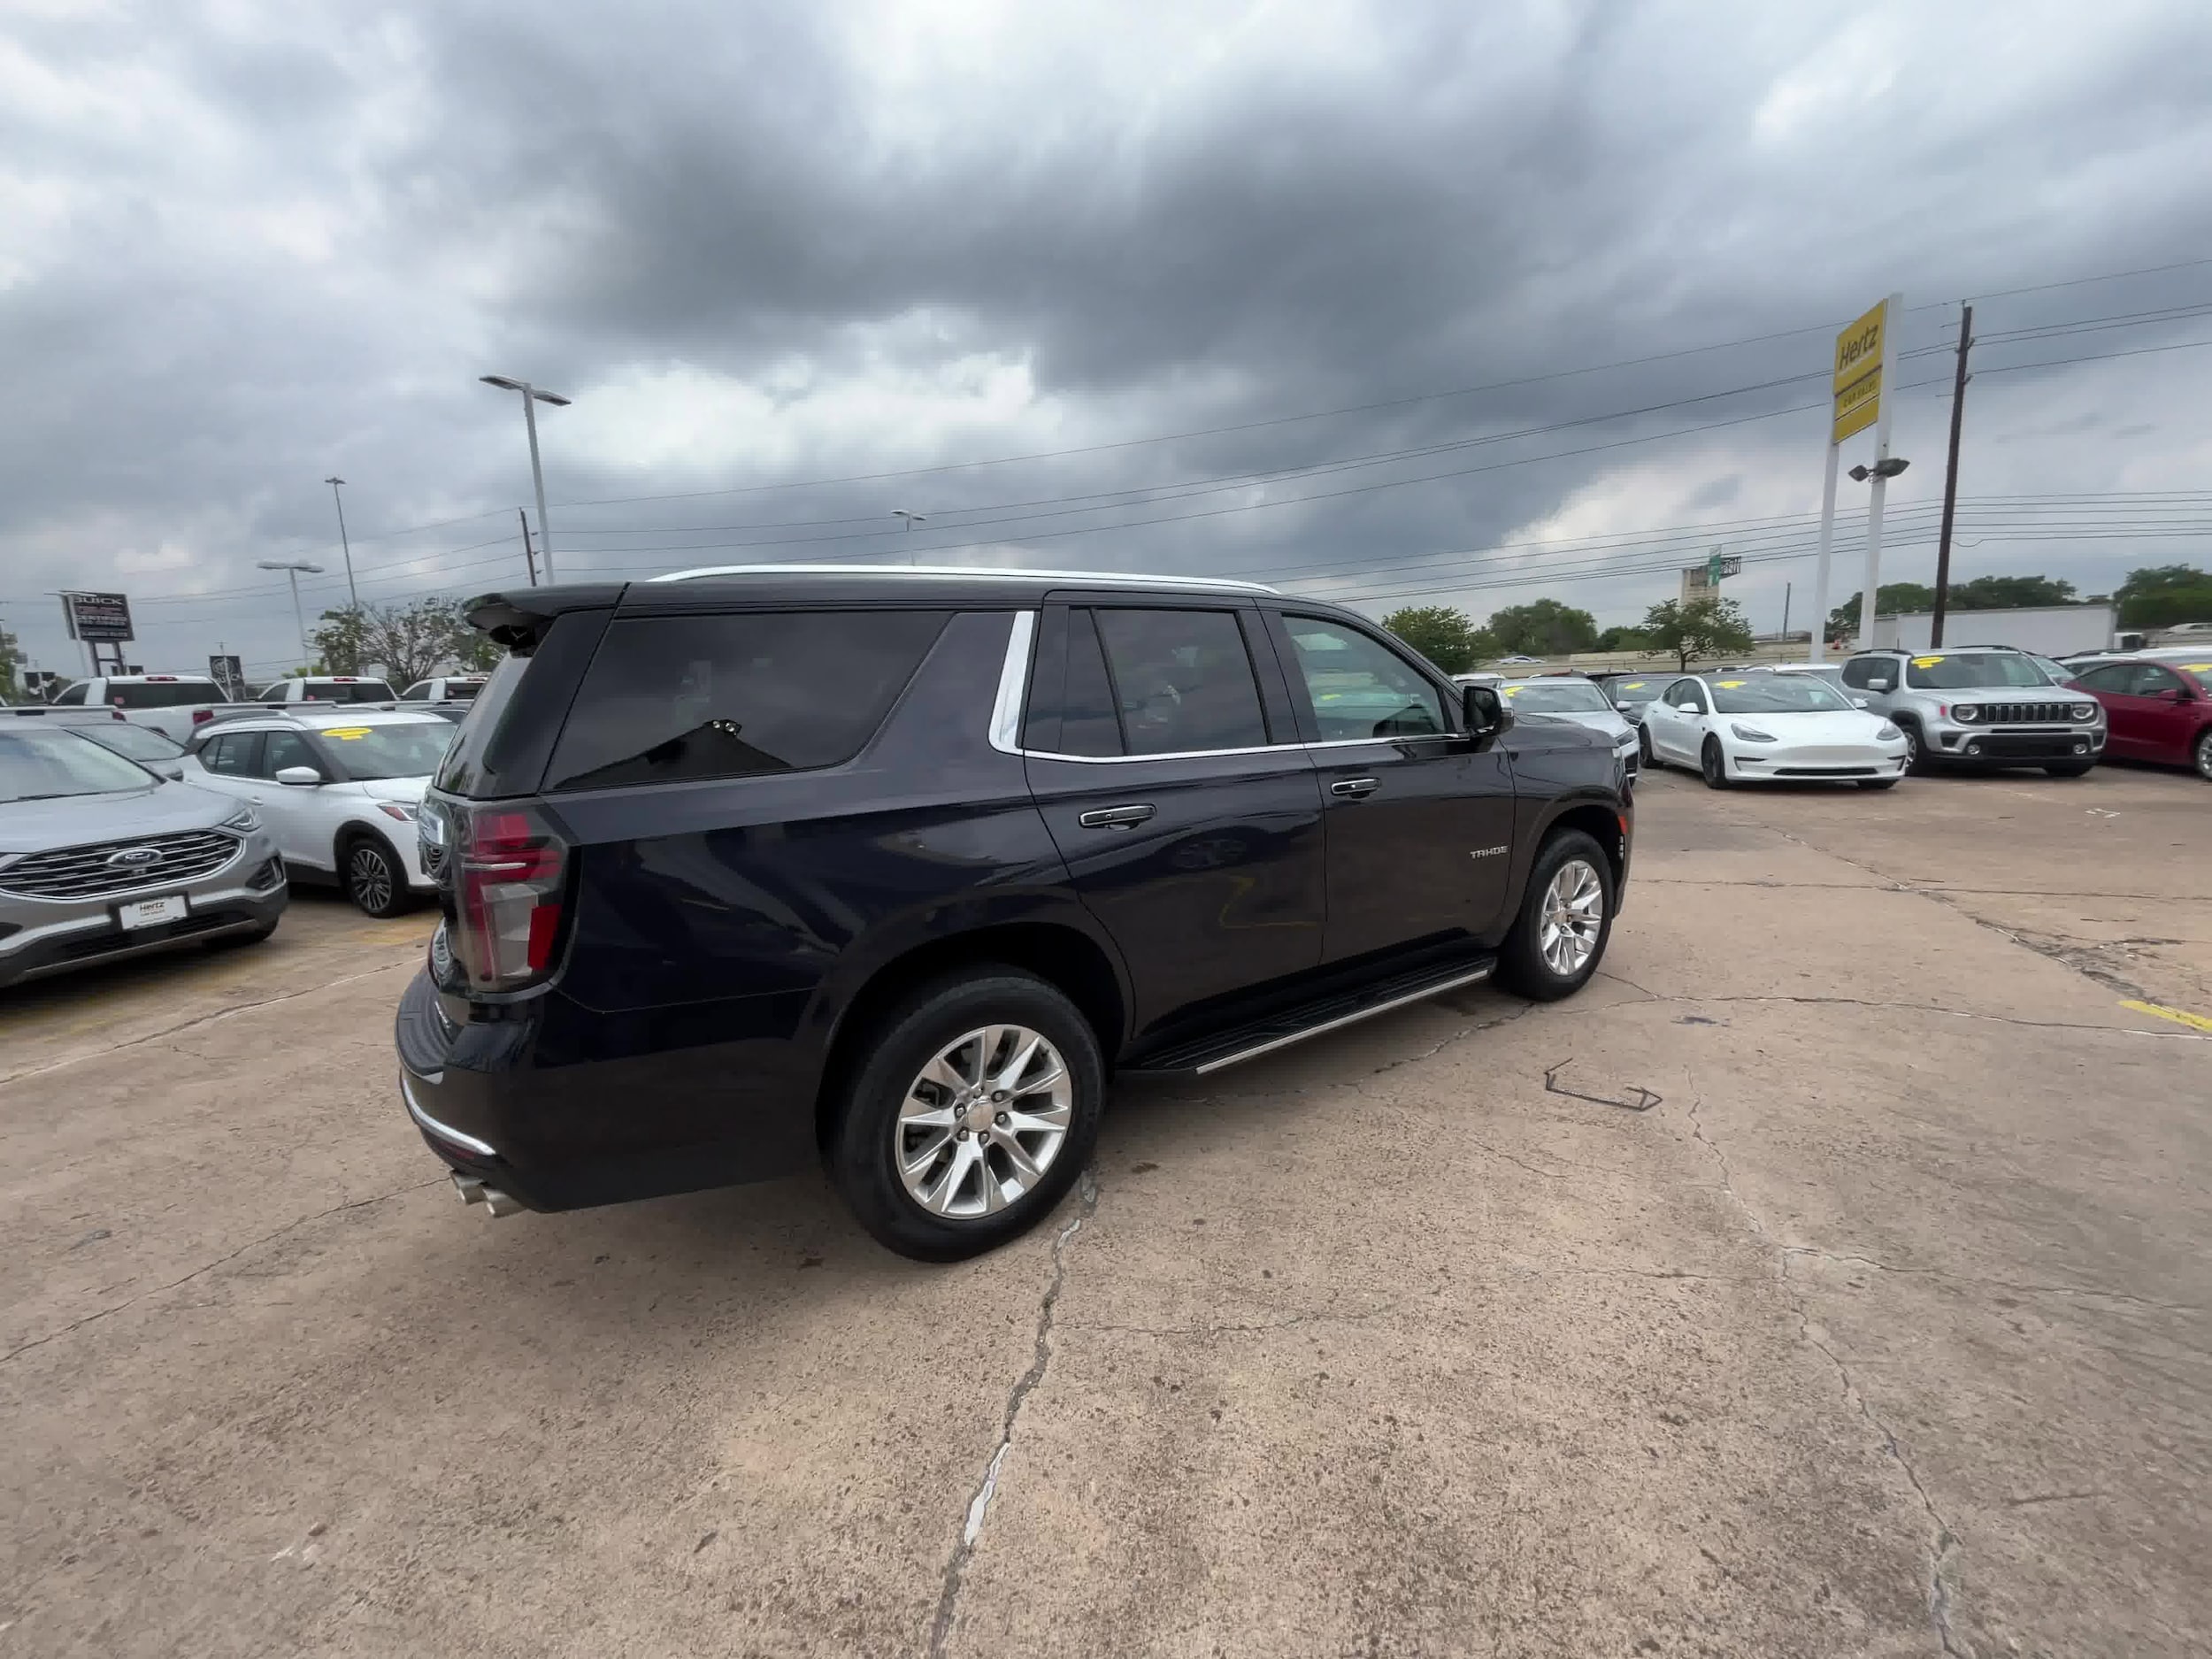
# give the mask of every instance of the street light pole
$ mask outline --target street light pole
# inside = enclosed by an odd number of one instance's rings
[[[904,532],[910,533],[918,523],[926,521],[927,515],[908,510],[893,510],[892,515],[904,520]],[[914,563],[914,557],[910,546],[909,561],[910,567]]]
[[[320,574],[324,567],[315,564],[301,561],[258,561],[257,567],[264,570],[286,572],[289,581],[301,649],[303,667],[307,666],[312,659],[304,626],[303,616],[297,588],[297,574],[303,572]]]
[[[326,479],[326,482],[332,486],[342,538],[342,547],[348,582],[350,607],[357,611],[359,605],[349,555],[349,544],[342,509],[342,501],[340,490],[345,480],[334,475]]]
[[[555,580],[552,539],[549,527],[534,405],[540,401],[557,406],[569,406],[571,398],[535,388],[529,382],[499,375],[482,375],[479,380],[495,388],[518,392],[522,399],[538,514],[537,537],[539,551],[543,555],[548,582]]]

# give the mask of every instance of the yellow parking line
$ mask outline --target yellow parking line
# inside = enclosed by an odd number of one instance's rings
[[[2212,1018],[2207,1017],[2146,1002],[2124,1000],[2119,1004],[2126,1009],[2173,1021],[2199,1031],[2212,1033]]]

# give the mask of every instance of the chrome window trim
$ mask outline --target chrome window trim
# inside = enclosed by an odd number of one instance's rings
[[[422,1128],[449,1142],[488,1158],[496,1158],[498,1155],[494,1148],[487,1142],[446,1125],[423,1110],[415,1099],[410,1074],[403,1068],[401,1078],[403,1099],[410,1114]]]
[[[1017,757],[1047,759],[1080,764],[1107,764],[1209,758],[1396,744],[1463,736],[1464,733],[1448,732],[1398,736],[1290,741],[1255,746],[1115,756],[1087,756],[1021,748],[1019,733],[1026,701],[1032,643],[1037,612],[1025,611],[1015,613],[992,713],[989,739],[992,748]]]
[[[1014,613],[991,719],[990,741],[994,748],[1009,754],[1019,754],[1020,725],[1025,708],[1037,613],[1031,610]]]

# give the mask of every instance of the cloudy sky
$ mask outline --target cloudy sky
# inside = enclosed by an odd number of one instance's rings
[[[311,559],[311,608],[344,595],[328,475],[341,473],[363,598],[475,591],[525,580],[516,513],[531,491],[517,400],[477,383],[487,371],[531,378],[576,400],[541,421],[556,556],[563,577],[742,560],[887,558],[1252,574],[1383,611],[1409,601],[1490,608],[1545,593],[1630,621],[1714,544],[1747,558],[1733,591],[1764,627],[1808,619],[1829,339],[1891,289],[1907,303],[1888,577],[1929,577],[1958,301],[1978,301],[1962,491],[1960,573],[2044,572],[2102,591],[2134,565],[2212,558],[2212,437],[2203,391],[2212,341],[2212,11],[2200,4],[1522,4],[945,0],[945,4],[354,4],[0,0],[0,615],[43,666],[73,666],[54,589],[127,590],[149,668],[195,668],[220,642],[271,672],[297,657],[288,595],[257,560]],[[1856,587],[1863,521],[1845,521],[1834,601]]]

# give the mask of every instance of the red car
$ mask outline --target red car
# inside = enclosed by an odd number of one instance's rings
[[[2094,695],[2107,711],[2109,731],[2105,752],[2108,757],[2191,766],[2201,776],[2212,780],[2212,649],[2207,649],[2206,660],[2170,663],[2138,657],[2110,660],[2085,666],[2072,683]]]

